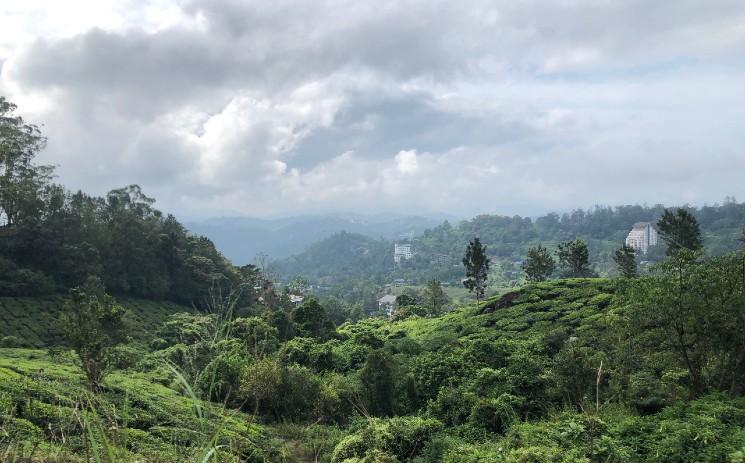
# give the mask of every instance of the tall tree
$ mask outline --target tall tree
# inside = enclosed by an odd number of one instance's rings
[[[423,291],[423,302],[430,314],[435,315],[442,313],[445,307],[449,302],[450,300],[443,288],[439,280],[434,279],[429,281]]]
[[[360,378],[366,406],[369,413],[373,415],[382,416],[388,416],[392,414],[393,410],[395,391],[394,362],[389,353],[381,349],[377,349],[370,352],[367,357],[366,362],[360,373]]]
[[[620,274],[627,278],[633,278],[637,276],[637,267],[634,248],[624,244],[621,248],[615,251],[613,258],[617,265]]]
[[[470,241],[467,247],[465,255],[462,261],[466,271],[466,277],[463,281],[463,285],[471,292],[475,294],[478,305],[485,292],[489,268],[489,260],[486,254],[486,246],[481,243],[479,238],[477,237]]]
[[[698,222],[694,216],[688,211],[679,207],[674,213],[669,209],[664,210],[661,217],[657,223],[660,234],[667,245],[667,255],[672,256],[682,249],[687,249],[693,251],[697,251],[703,248],[702,236]]]
[[[17,107],[0,95],[0,216],[8,226],[12,226],[23,220],[26,216],[33,215],[44,205],[40,199],[41,191],[51,178],[52,170],[51,166],[34,165],[33,160],[39,151],[45,147],[46,140],[36,125],[26,123],[21,117],[13,114]]]
[[[549,251],[541,245],[536,246],[538,247],[531,247],[528,252],[526,261],[522,264],[522,268],[526,275],[526,279],[531,282],[538,282],[547,280],[555,270],[555,262]]]
[[[590,277],[595,275],[590,267],[589,260],[589,253],[587,245],[584,240],[577,238],[575,240],[559,244],[557,254],[561,267],[564,269],[563,276],[568,277]]]

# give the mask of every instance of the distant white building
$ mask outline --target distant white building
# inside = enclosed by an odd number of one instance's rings
[[[639,222],[634,224],[625,241],[626,245],[645,254],[648,252],[649,247],[657,245],[658,240],[657,237],[657,232],[650,222]]]
[[[436,265],[445,265],[449,264],[451,260],[449,255],[436,253],[431,255],[430,263]]]
[[[413,257],[412,244],[400,244],[396,243],[394,246],[394,261],[396,264],[400,264],[402,260],[407,260]]]
[[[292,304],[296,306],[298,306],[303,303],[304,297],[301,295],[289,294],[289,299]]]
[[[379,310],[384,311],[389,318],[391,316],[395,307],[396,297],[392,295],[388,294],[378,299],[378,304]]]

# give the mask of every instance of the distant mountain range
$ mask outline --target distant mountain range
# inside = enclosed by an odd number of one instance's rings
[[[388,240],[394,240],[421,235],[425,230],[439,225],[445,220],[458,220],[453,217],[445,215],[411,216],[388,214],[365,215],[361,214],[299,216],[274,219],[264,219],[245,217],[225,217],[184,224],[193,233],[206,236],[212,240],[225,256],[238,265],[251,263],[258,254],[266,254],[271,260],[280,259],[305,251],[311,244],[343,231],[359,234],[372,238],[382,238]]]

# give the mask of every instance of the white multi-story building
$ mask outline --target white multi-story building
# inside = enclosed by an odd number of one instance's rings
[[[634,224],[625,241],[626,245],[645,254],[648,252],[649,247],[657,245],[657,232],[649,222],[639,222]]]
[[[400,244],[396,243],[394,246],[394,260],[397,265],[403,260],[407,260],[413,257],[412,244]]]

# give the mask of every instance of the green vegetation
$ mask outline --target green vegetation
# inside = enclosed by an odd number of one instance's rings
[[[209,241],[188,235],[173,217],[163,218],[136,186],[113,191],[104,200],[71,193],[48,183],[47,170],[30,162],[44,141],[36,128],[6,115],[14,108],[0,99],[0,141],[8,189],[0,199],[0,211],[8,220],[0,240],[0,291],[18,297],[1,299],[0,396],[0,461],[37,462],[327,462],[334,463],[537,462],[741,462],[745,454],[745,250],[735,238],[712,249],[702,248],[698,220],[689,210],[665,211],[659,225],[669,253],[637,276],[633,253],[626,249],[615,255],[624,278],[595,278],[592,243],[578,236],[562,237],[557,254],[565,279],[548,280],[554,263],[547,248],[535,247],[524,267],[533,283],[484,300],[490,259],[480,239],[472,236],[474,224],[500,225],[481,229],[488,235],[503,226],[528,238],[499,235],[511,244],[500,259],[542,237],[534,229],[568,230],[575,220],[480,218],[461,224],[458,232],[444,224],[441,236],[466,238],[465,285],[478,300],[447,311],[446,291],[435,277],[422,292],[402,289],[391,317],[357,319],[377,292],[368,285],[385,262],[379,251],[389,246],[344,235],[346,252],[335,257],[352,278],[341,283],[345,296],[359,297],[352,308],[338,298],[290,297],[307,290],[312,282],[295,277],[284,291],[275,289],[268,266],[236,268],[222,258]],[[695,211],[722,230],[731,228],[742,207],[732,202],[722,207]],[[127,299],[126,294],[193,302],[194,310],[182,311],[179,306]],[[582,227],[596,233],[594,218],[617,219],[630,211],[598,209]],[[424,234],[422,246],[435,245],[437,234]],[[417,260],[405,261],[399,270],[416,268]],[[71,285],[69,298],[52,294]],[[117,304],[106,291],[126,295]],[[368,262],[372,269],[354,266],[358,259]]]
[[[668,246],[667,251],[667,256],[671,256],[682,249],[695,250],[700,250],[703,246],[703,242],[699,225],[695,217],[688,211],[679,207],[674,213],[667,209],[663,211],[662,216],[657,223],[661,236]]]
[[[413,316],[394,322],[371,318],[324,333],[314,304],[302,311],[315,315],[298,319],[306,326],[285,342],[263,317],[229,319],[218,315],[177,315],[163,325],[150,349],[132,347],[116,370],[104,379],[100,398],[86,397],[83,376],[69,355],[14,349],[0,350],[0,396],[8,408],[1,426],[7,436],[4,448],[53,461],[68,461],[87,452],[80,421],[66,422],[68,409],[95,410],[120,461],[184,461],[215,446],[215,429],[219,427],[220,462],[236,451],[257,461],[379,461],[454,462],[459,461],[554,462],[727,461],[745,446],[745,402],[737,385],[743,384],[739,367],[719,360],[737,361],[742,343],[721,351],[724,339],[742,339],[741,325],[695,325],[693,312],[686,333],[706,355],[698,364],[707,366],[703,383],[694,383],[662,318],[669,312],[651,313],[646,304],[661,305],[643,290],[668,277],[667,270],[640,280],[570,279],[539,283],[434,318]],[[741,316],[735,298],[712,315],[712,321]],[[722,261],[702,259],[688,264],[703,273],[722,266]],[[17,438],[21,426],[31,433]],[[704,349],[699,340],[711,339]],[[641,316],[653,318],[639,325]],[[660,328],[639,330],[649,324]]]
[[[34,164],[34,159],[46,141],[37,127],[14,115],[15,106],[0,96],[0,296],[33,296],[66,292],[69,288],[81,285],[91,277],[100,278],[108,291],[116,295],[153,299],[165,299],[189,305],[204,306],[214,285],[254,288],[258,272],[251,266],[238,268],[229,263],[207,238],[190,235],[172,215],[165,216],[153,207],[154,199],[147,197],[136,184],[113,190],[102,198],[90,196],[80,191],[72,192],[51,182],[53,168]],[[244,291],[246,303],[254,296]]]
[[[636,261],[636,251],[631,247],[625,244],[621,248],[616,251],[613,258],[618,267],[619,274],[623,277],[630,278],[637,276],[638,272],[638,267]]]
[[[531,247],[528,251],[526,260],[522,263],[522,268],[525,273],[527,282],[539,282],[547,280],[553,273],[555,269],[555,262],[549,251],[539,244],[537,247]]]
[[[579,238],[587,244],[589,262],[600,276],[615,276],[619,274],[613,257],[635,222],[650,222],[656,225],[666,208],[662,205],[649,206],[629,205],[615,207],[596,207],[591,210],[578,210],[563,214],[552,213],[536,218],[483,215],[455,224],[447,222],[427,230],[412,241],[414,257],[396,266],[393,261],[393,242],[347,233],[337,234],[313,245],[304,252],[275,263],[275,268],[286,282],[298,275],[306,276],[311,283],[331,287],[331,293],[350,302],[363,300],[364,288],[370,288],[373,295],[364,297],[366,307],[372,310],[376,292],[381,286],[401,277],[410,285],[422,285],[432,279],[459,285],[464,273],[460,261],[468,242],[477,236],[488,249],[493,265],[488,279],[493,287],[510,288],[524,282],[522,266],[530,248],[545,246],[553,255],[559,244]],[[723,204],[699,207],[683,207],[699,224],[702,243],[710,254],[718,255],[734,250],[745,219],[745,203],[738,203],[732,198],[726,198]],[[665,245],[660,243],[639,259],[656,263],[665,257]],[[432,259],[437,255],[446,257],[443,261]]]
[[[100,393],[92,397],[86,390],[85,381],[73,359],[66,355],[51,356],[43,351],[20,349],[0,349],[0,461],[82,462],[87,461],[148,461],[171,462],[187,461],[214,449],[223,459],[226,454],[242,455],[245,461],[272,461],[272,443],[263,427],[252,422],[251,417],[238,412],[222,410],[220,406],[193,400],[179,392],[176,388],[161,384],[163,378],[132,371],[115,371],[105,379]]]
[[[479,300],[484,297],[489,269],[489,261],[486,252],[486,247],[482,245],[478,237],[470,241],[466,249],[465,255],[462,261],[465,268],[466,277],[463,281],[463,285],[472,293],[476,296],[477,305]]]
[[[589,258],[589,252],[586,244],[582,239],[578,239],[564,243],[559,243],[557,251],[557,255],[562,272],[562,276],[571,278],[596,276],[590,265]]]
[[[63,331],[60,322],[64,306],[69,300],[69,296],[61,295],[50,295],[35,297],[0,297],[0,339],[1,347],[39,347],[57,345],[62,342]],[[129,298],[117,298],[117,302],[126,309],[127,335],[135,341],[147,342],[151,339],[155,330],[173,313],[188,312],[194,309],[167,301],[152,301]]]
[[[91,392],[97,392],[104,377],[109,371],[114,360],[112,354],[113,348],[123,342],[125,326],[124,321],[125,309],[115,303],[114,299],[103,292],[88,294],[79,289],[72,289],[71,294],[71,301],[64,307],[62,320],[65,336],[65,344],[73,349],[79,358],[81,367],[85,373],[88,387]]]

